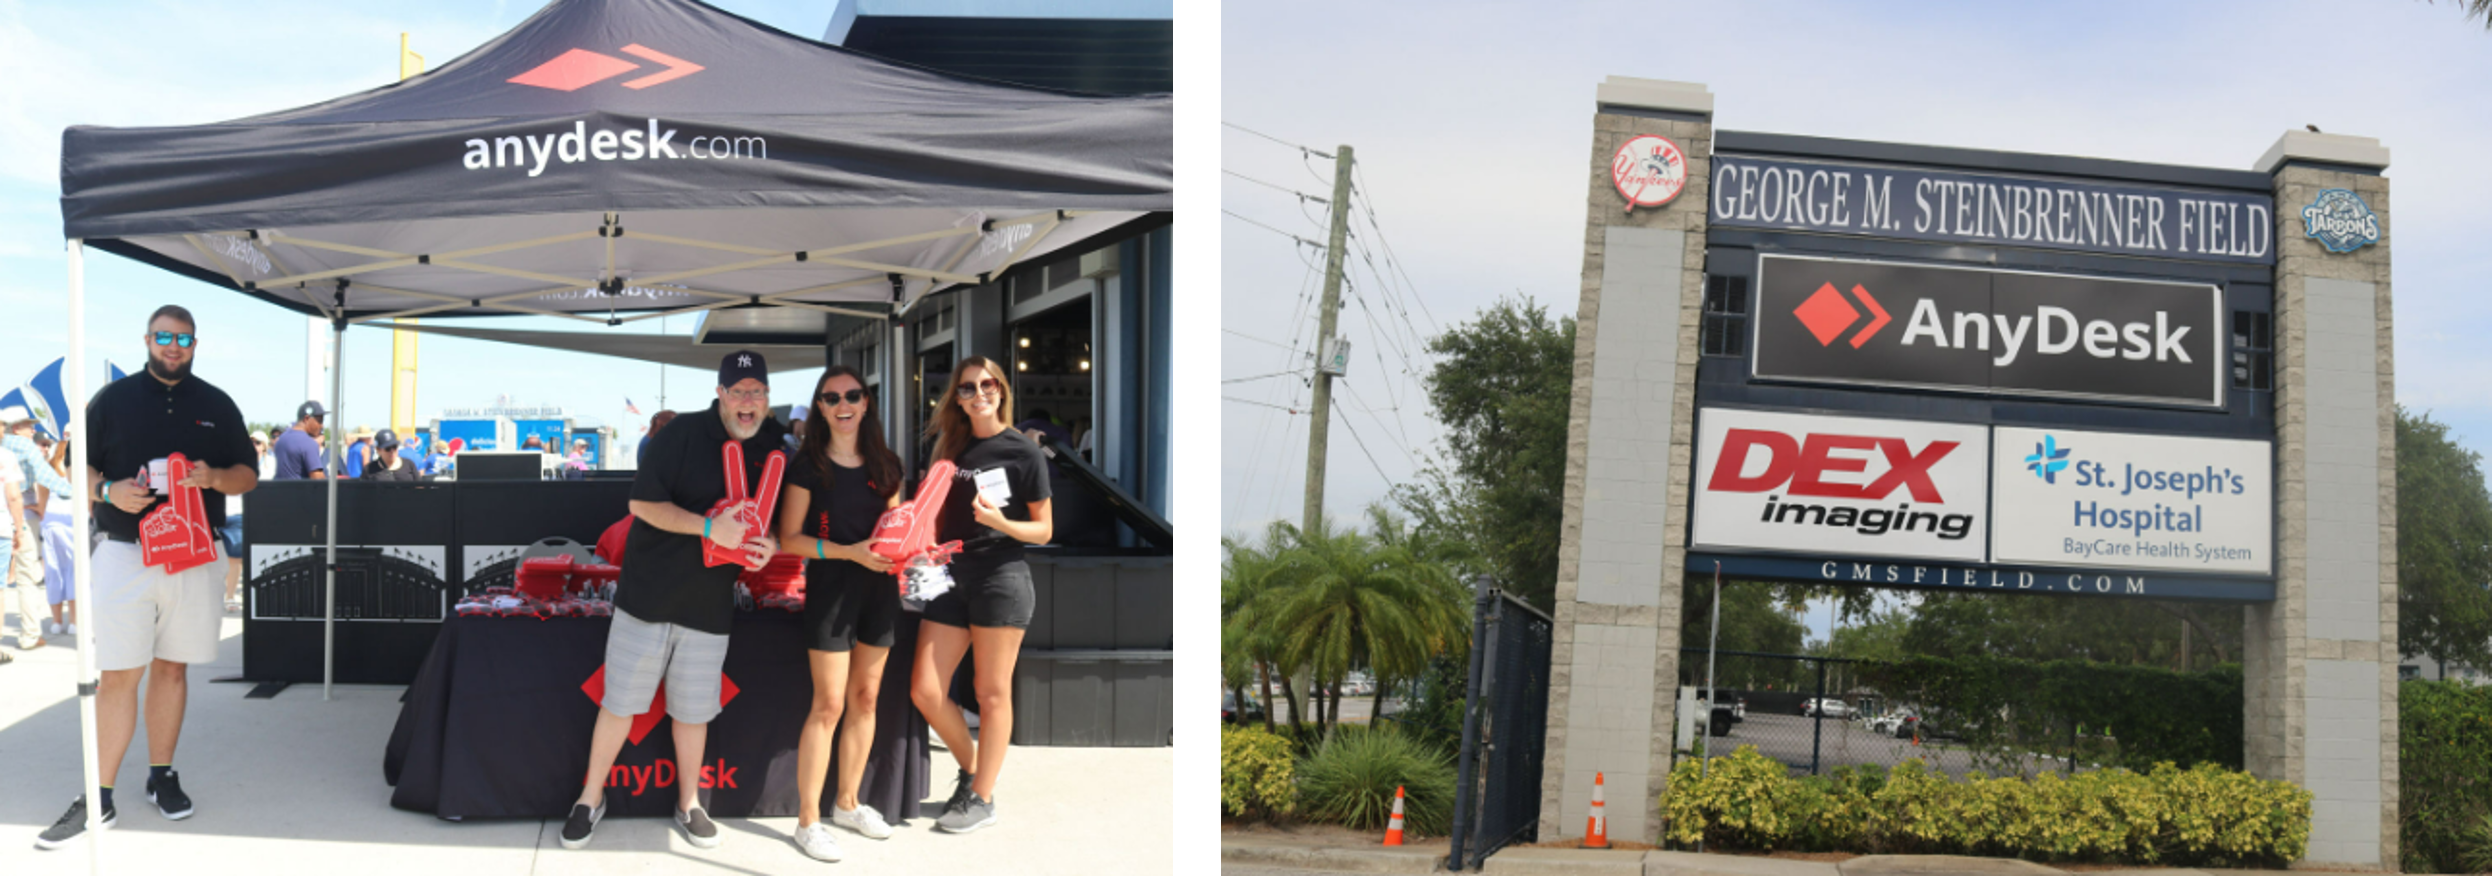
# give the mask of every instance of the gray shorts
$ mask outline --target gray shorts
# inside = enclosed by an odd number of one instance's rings
[[[618,609],[614,610],[605,657],[605,691],[601,706],[616,715],[633,716],[648,712],[662,680],[666,691],[665,712],[677,722],[696,725],[711,722],[721,711],[721,677],[730,637],[697,631],[678,625],[646,622]]]

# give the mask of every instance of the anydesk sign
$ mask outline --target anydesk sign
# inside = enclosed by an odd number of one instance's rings
[[[2190,572],[2270,574],[2273,564],[2271,445],[2267,442],[1997,426],[1994,432],[1992,558],[1999,563]]]
[[[2225,399],[2222,291],[2211,284],[2145,281],[1777,255],[1761,257],[1753,322],[1756,377],[1760,379],[1914,387],[1992,394],[2222,407]]]
[[[1986,426],[1825,416],[1707,408],[1699,420],[1694,495],[1692,546],[1699,549],[1755,549],[1860,556],[1919,557],[1981,562],[1984,558],[1987,535],[1986,487],[1989,445]]]
[[[1919,240],[1967,245],[2012,246],[2264,265],[2274,263],[2273,198],[2267,195],[1841,163],[1789,161],[1718,153],[1711,164],[1709,225],[1719,228],[1753,228]]]

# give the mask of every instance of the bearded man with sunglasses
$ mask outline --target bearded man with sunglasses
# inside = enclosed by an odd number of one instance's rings
[[[191,373],[197,342],[194,319],[185,308],[168,304],[151,315],[146,336],[149,354],[144,372],[112,382],[95,395],[85,412],[90,451],[85,484],[104,541],[92,553],[93,606],[81,606],[92,629],[101,681],[95,706],[101,766],[100,826],[115,824],[114,787],[119,767],[135,735],[143,681],[150,769],[144,795],[169,820],[185,819],[195,810],[171,766],[187,703],[187,666],[217,657],[225,573],[224,562],[208,562],[174,574],[142,563],[138,542],[140,519],[178,487],[198,487],[208,530],[215,533],[224,523],[224,496],[247,493],[258,485],[256,454],[240,411],[227,394]],[[81,794],[57,823],[38,836],[37,848],[57,849],[85,831],[89,801]],[[175,485],[150,481],[151,464],[178,451],[197,466]]]

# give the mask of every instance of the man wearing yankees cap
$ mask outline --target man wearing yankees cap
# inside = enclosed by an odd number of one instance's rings
[[[729,493],[721,452],[728,441],[741,442],[745,462],[742,489],[755,494],[767,454],[784,446],[785,428],[770,417],[766,363],[760,353],[739,350],[723,358],[719,370],[717,400],[706,412],[685,414],[652,438],[641,457],[628,504],[633,518],[623,553],[604,665],[604,694],[595,726],[583,789],[559,836],[565,849],[585,848],[604,811],[607,780],[635,716],[649,710],[662,680],[680,774],[674,819],[694,847],[715,848],[721,840],[699,797],[699,774],[708,723],[720,713],[722,673],[735,606],[735,583],[741,566],[704,564],[703,539],[764,561],[778,550],[766,524],[749,531],[735,516],[711,512]]]

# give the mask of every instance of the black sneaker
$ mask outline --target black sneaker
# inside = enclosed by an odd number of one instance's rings
[[[949,809],[938,819],[937,828],[949,833],[968,833],[993,824],[996,820],[994,803],[971,792],[961,804]]]
[[[35,843],[36,848],[44,850],[55,849],[67,844],[85,832],[88,810],[86,796],[80,795],[58,821],[39,835]],[[115,808],[108,805],[103,810],[99,824],[101,829],[109,829],[115,824],[117,814]]]
[[[594,809],[586,805],[574,804],[559,837],[561,844],[566,849],[577,850],[585,847],[593,834],[596,824],[601,820],[606,807],[602,799]]]
[[[680,809],[675,810],[675,820],[684,831],[689,842],[699,848],[715,848],[720,844],[721,840],[717,827],[707,815],[704,809],[696,807],[688,811]]]
[[[943,808],[943,814],[948,815],[963,805],[967,799],[974,795],[971,789],[974,779],[974,775],[966,770],[959,770],[956,779],[956,786]]]
[[[181,820],[191,816],[194,811],[192,800],[181,790],[177,772],[168,769],[161,782],[151,775],[145,786],[145,792],[148,800],[158,806],[164,817],[173,820]]]

